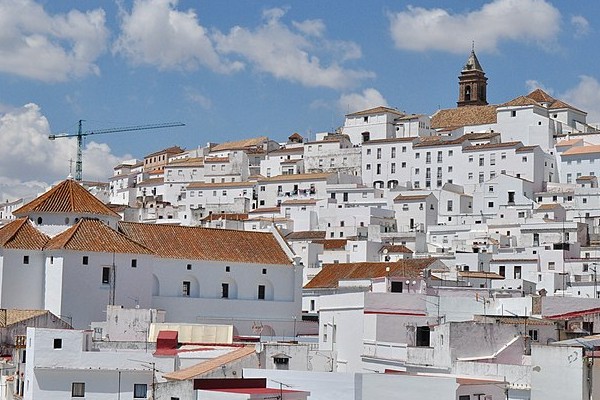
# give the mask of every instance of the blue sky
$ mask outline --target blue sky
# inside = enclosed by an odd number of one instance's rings
[[[588,122],[600,121],[600,74],[597,67],[599,6],[597,1],[496,0],[492,1],[397,1],[385,0],[330,2],[311,0],[293,2],[265,1],[176,1],[172,0],[70,1],[0,0],[0,139],[0,199],[8,199],[39,190],[45,185],[65,177],[69,172],[69,159],[76,157],[74,140],[47,141],[48,133],[75,132],[78,119],[85,119],[85,130],[174,121],[186,123],[184,128],[88,137],[84,154],[84,179],[107,179],[118,160],[143,155],[176,144],[190,149],[202,144],[263,135],[282,141],[294,131],[306,136],[339,127],[346,112],[384,104],[412,113],[432,113],[439,108],[455,107],[457,95],[457,77],[473,45],[488,77],[488,102],[502,103],[539,87],[589,113]]]

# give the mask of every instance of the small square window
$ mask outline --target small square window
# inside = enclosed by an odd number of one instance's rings
[[[61,349],[62,347],[62,339],[60,338],[55,338],[53,342],[53,348],[56,349]]]
[[[191,270],[192,269],[192,265],[191,264],[187,264],[186,268],[187,270]]]
[[[267,269],[265,268],[262,269],[262,274],[265,275],[267,274]]]
[[[82,260],[82,264],[84,265],[88,265],[89,263],[89,257],[87,256],[83,256]]]
[[[72,392],[71,397],[81,398],[85,397],[85,383],[81,382],[73,382],[72,385]]]
[[[230,266],[226,266],[225,268],[225,272],[230,272]]]
[[[133,398],[136,399],[146,399],[147,397],[147,384],[134,384],[134,391]]]

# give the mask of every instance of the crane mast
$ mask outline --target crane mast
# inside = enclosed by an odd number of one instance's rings
[[[77,155],[75,173],[75,181],[82,181],[83,160],[82,162],[83,142],[83,138],[90,135],[115,133],[122,132],[135,131],[185,126],[185,124],[178,122],[174,122],[153,124],[104,129],[88,131],[84,132],[82,126],[84,120],[78,120],[78,132],[75,134],[50,134],[48,138],[52,140],[63,138],[76,137],[77,141]]]

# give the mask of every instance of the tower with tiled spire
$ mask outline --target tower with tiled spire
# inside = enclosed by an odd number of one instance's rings
[[[459,95],[457,105],[459,107],[477,105],[487,105],[488,103],[486,99],[487,85],[487,78],[476,56],[473,45],[472,50],[468,59],[459,76]]]

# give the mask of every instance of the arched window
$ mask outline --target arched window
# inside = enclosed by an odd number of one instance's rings
[[[43,221],[42,217],[38,217],[37,220],[37,224],[40,225],[41,225]]]
[[[471,87],[472,86],[468,85],[464,87],[466,88],[465,89],[464,100],[466,101],[470,101],[471,99]]]

